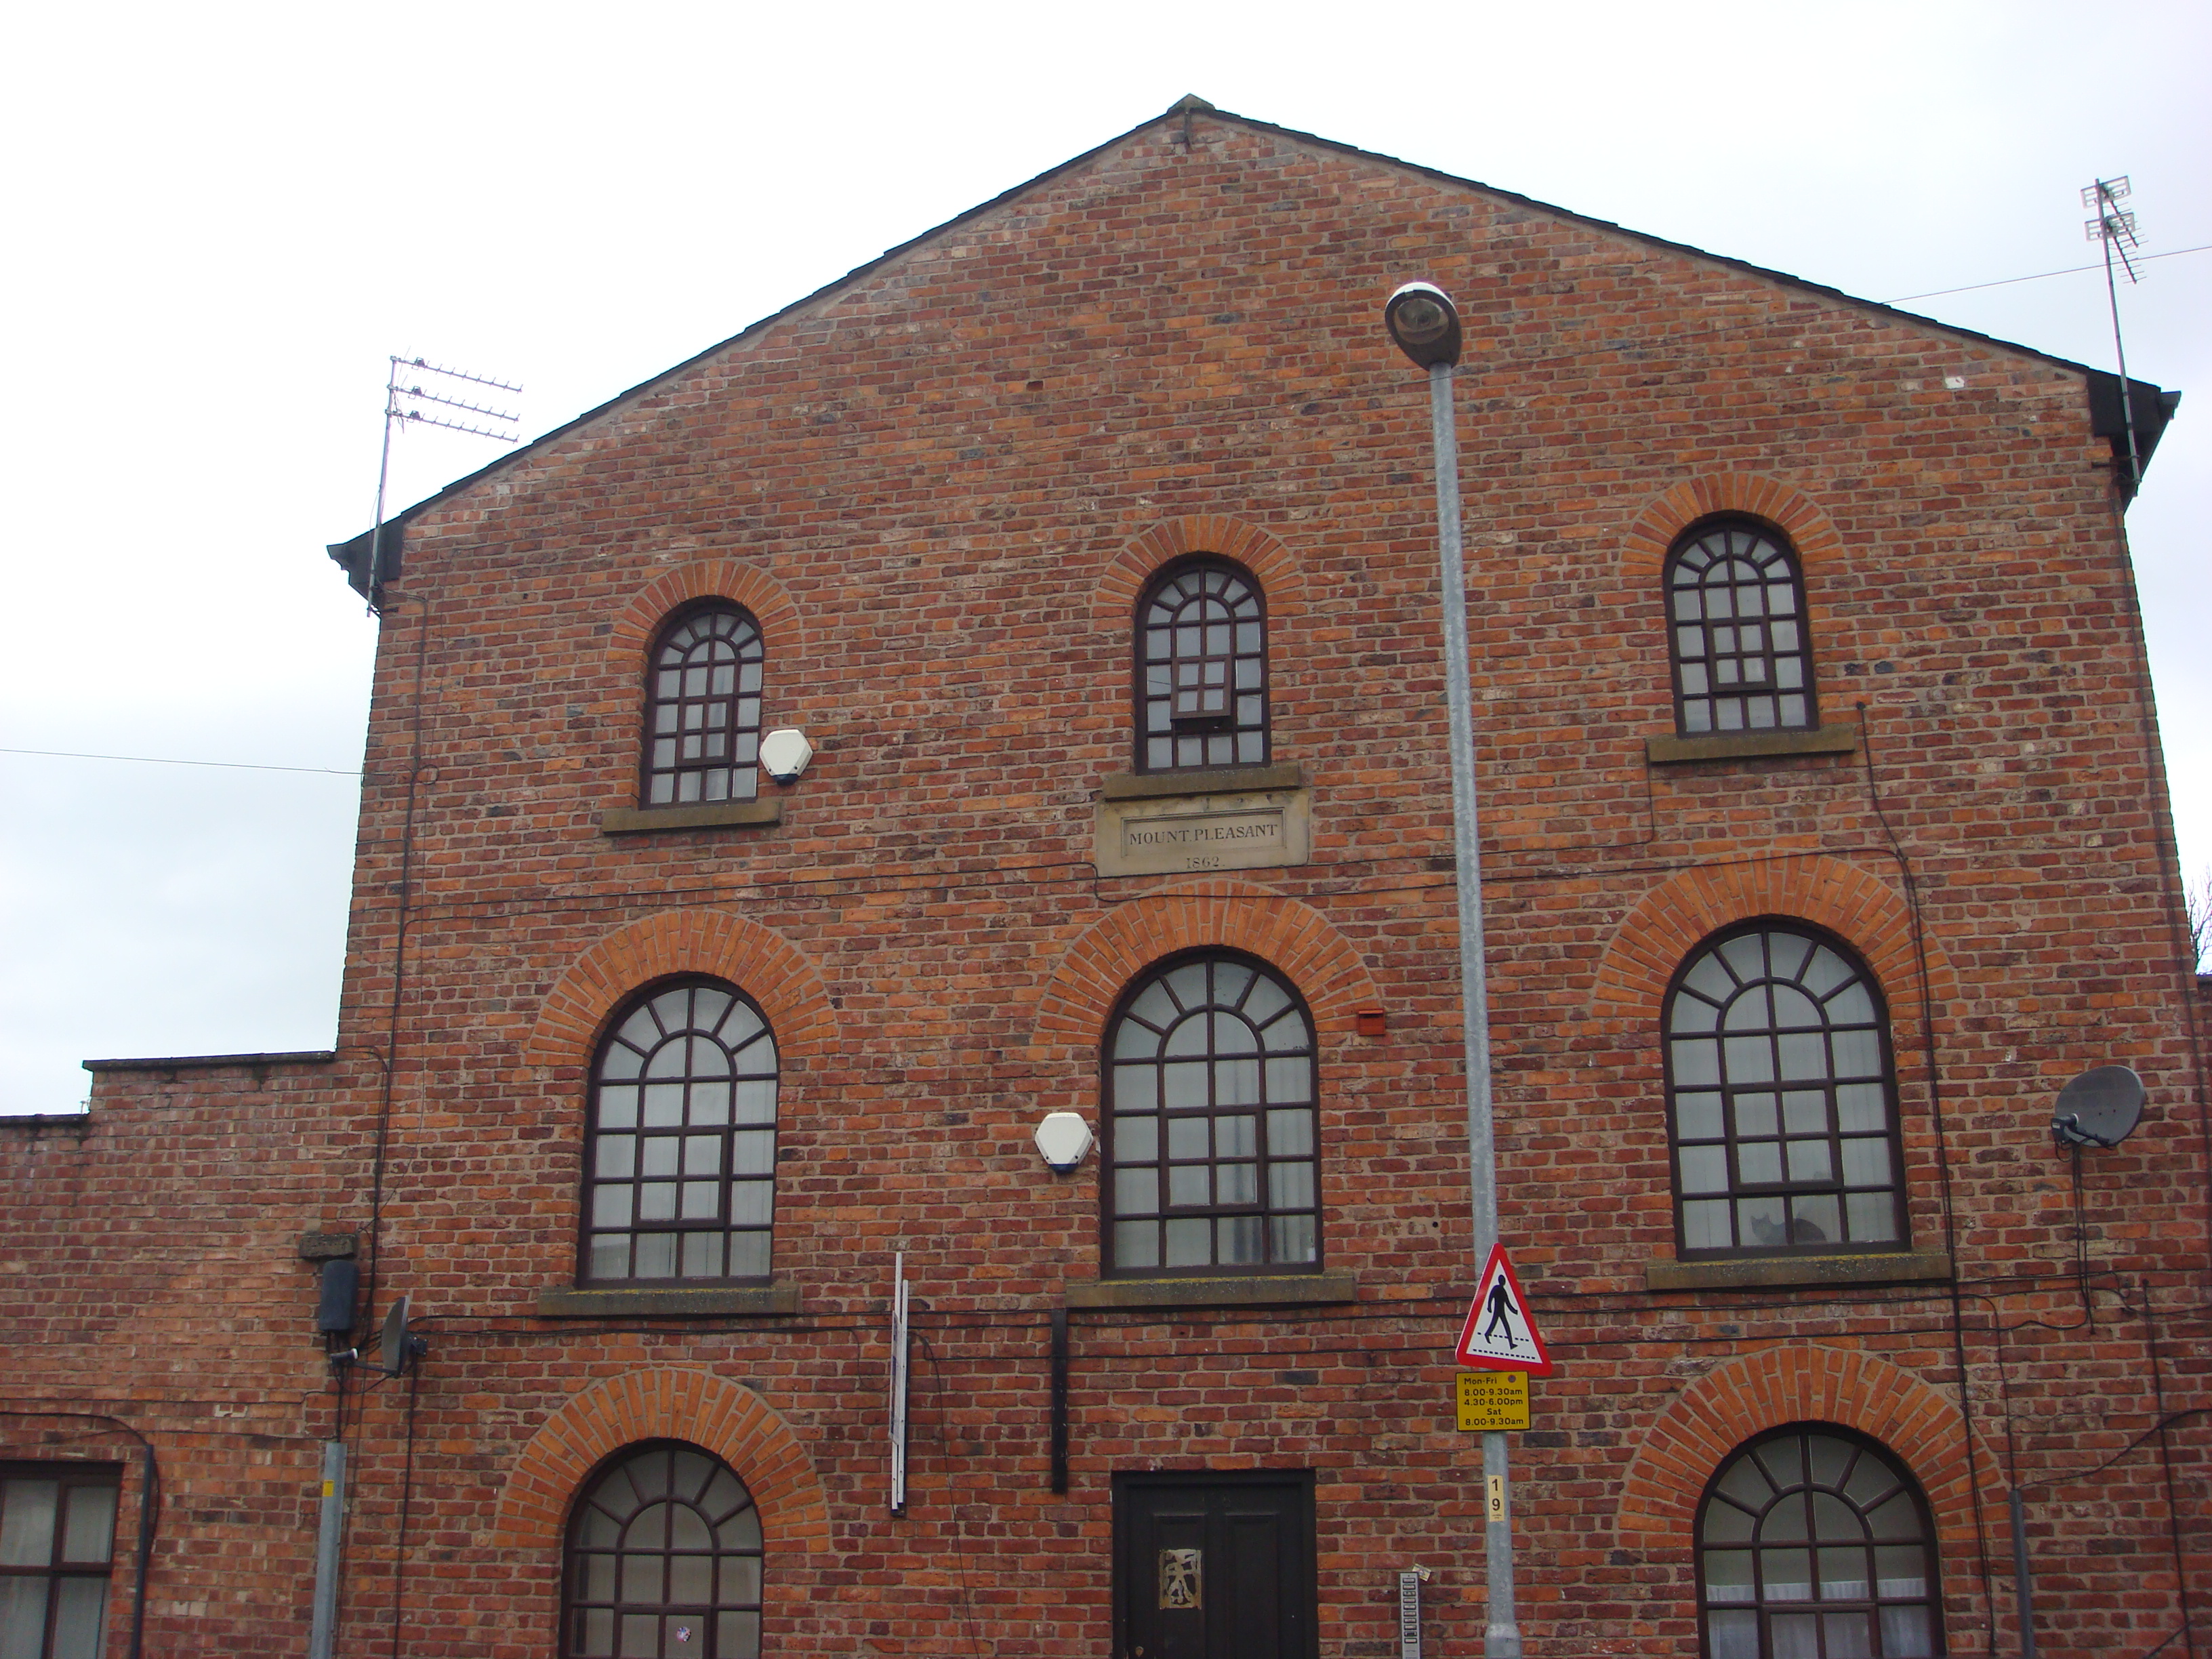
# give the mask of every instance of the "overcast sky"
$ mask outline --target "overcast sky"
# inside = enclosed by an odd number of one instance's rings
[[[1125,3],[1109,7],[652,5],[102,6],[21,8],[6,27],[4,312],[15,332],[5,391],[0,747],[331,769],[358,766],[374,627],[322,550],[370,522],[386,353],[417,354],[523,382],[526,432],[547,430],[946,218],[1161,112],[1182,94],[1882,300],[2088,264],[2077,189],[2100,174],[2130,173],[2150,253],[2212,245],[2212,8],[2196,3],[1670,3],[1376,7]],[[357,792],[351,776],[0,755],[0,1112],[73,1110],[88,1093],[81,1058],[319,1048],[332,1042]],[[2122,297],[2132,371],[2192,393],[2130,517],[2188,870],[2212,866],[2212,596],[2203,570],[2212,491],[2212,254],[2177,254]],[[1912,301],[1912,310],[2102,367],[2113,350],[2100,277],[2079,274]],[[399,446],[393,500],[405,505],[493,458],[483,441],[416,431]]]

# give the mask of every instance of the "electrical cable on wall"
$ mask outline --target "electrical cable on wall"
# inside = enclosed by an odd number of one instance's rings
[[[1979,1565],[1983,1587],[1986,1644],[1993,1654],[1996,1647],[1996,1604],[1993,1574],[1984,1516],[1962,1297],[1956,1270],[1959,1252],[1948,1133],[1938,1062],[1934,1000],[1917,881],[1910,861],[1883,807],[1876,775],[1874,736],[1866,701],[1856,702],[1861,725],[1861,749],[1870,805],[1889,842],[1905,890],[1920,994],[1923,1047],[1935,1141],[1946,1254],[1952,1268],[1949,1281],[1952,1334]]]

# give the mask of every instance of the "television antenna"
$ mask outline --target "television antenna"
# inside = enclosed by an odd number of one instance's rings
[[[520,414],[471,400],[461,393],[465,386],[481,386],[520,396],[521,386],[432,363],[421,356],[407,357],[390,356],[380,459],[367,584],[371,614],[380,611],[385,574],[381,555],[390,461],[394,432],[410,425],[434,426],[508,444],[519,442]]]
[[[2084,223],[2086,239],[2100,243],[2120,380],[2119,393],[2126,438],[2129,470],[2127,496],[2130,500],[2140,488],[2142,470],[2117,299],[2115,256],[2134,285],[2142,280],[2134,256],[2140,249],[2137,218],[2132,209],[2123,209],[2119,204],[2131,198],[2131,182],[2124,173],[2109,179],[2100,179],[2081,189],[2081,203],[2097,215]]]

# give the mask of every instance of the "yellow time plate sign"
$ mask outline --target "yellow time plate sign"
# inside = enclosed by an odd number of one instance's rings
[[[1465,1431],[1489,1431],[1528,1429],[1530,1425],[1529,1378],[1525,1371],[1465,1370],[1457,1375],[1455,1392],[1457,1429]]]

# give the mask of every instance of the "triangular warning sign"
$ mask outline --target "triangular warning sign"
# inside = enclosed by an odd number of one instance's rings
[[[1501,1242],[1493,1245],[1454,1355],[1459,1364],[1475,1369],[1522,1370],[1541,1376],[1551,1375],[1553,1365]]]

